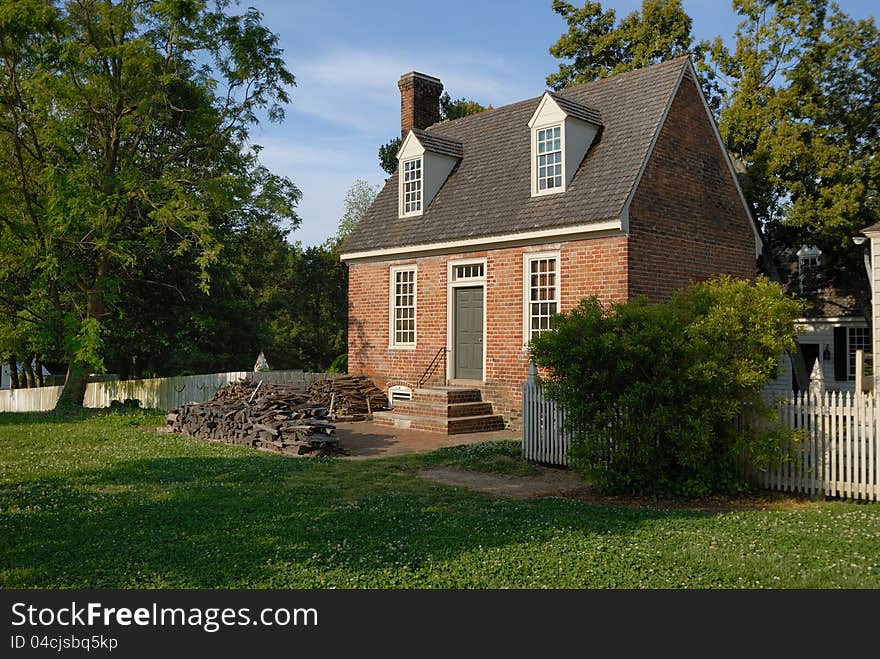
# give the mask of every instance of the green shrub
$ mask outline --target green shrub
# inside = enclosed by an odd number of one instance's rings
[[[772,410],[761,397],[761,391],[776,372],[780,353],[794,348],[795,320],[801,313],[801,304],[786,297],[778,285],[763,278],[753,282],[725,277],[699,283],[673,295],[668,302],[653,305],[643,298],[603,306],[596,298],[584,299],[576,309],[556,317],[553,331],[543,333],[530,344],[531,359],[550,374],[546,382],[551,396],[565,405],[574,440],[569,454],[575,468],[593,479],[601,490],[608,492],[693,496],[742,491],[746,486],[739,473],[744,460],[758,467],[780,457],[780,443],[788,433],[772,420]],[[768,430],[758,433],[752,424],[738,423],[744,408],[753,416],[765,416]]]
[[[329,367],[328,371],[332,373],[347,373],[347,353],[344,353],[335,358]]]

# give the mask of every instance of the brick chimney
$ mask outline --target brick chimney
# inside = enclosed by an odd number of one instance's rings
[[[443,84],[439,79],[413,71],[403,75],[397,83],[401,93],[401,138],[405,137],[413,127],[423,129],[440,121],[439,99],[443,89]]]

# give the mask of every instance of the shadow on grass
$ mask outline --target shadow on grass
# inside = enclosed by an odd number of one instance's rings
[[[705,513],[591,506],[560,498],[523,501],[498,500],[415,479],[405,469],[412,461],[341,462],[330,459],[295,460],[257,454],[243,457],[187,457],[147,459],[119,463],[111,469],[80,472],[69,478],[49,478],[7,484],[0,489],[0,558],[0,585],[7,587],[321,587],[328,578],[342,581],[346,575],[418,570],[429,562],[453,560],[469,552],[478,567],[481,551],[548,540],[561,530],[597,536],[626,534],[659,518],[705,517]]]
[[[101,417],[139,417],[165,415],[164,411],[155,409],[137,408],[122,406],[98,408],[73,407],[41,412],[0,412],[0,426],[31,425],[86,422]]]

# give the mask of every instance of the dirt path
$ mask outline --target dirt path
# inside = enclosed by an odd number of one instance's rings
[[[599,494],[594,487],[567,470],[538,467],[542,472],[535,476],[521,476],[448,468],[430,468],[418,472],[417,476],[423,479],[463,488],[499,497],[519,499],[556,496],[573,499],[594,505],[617,506],[663,510],[688,510],[698,512],[715,513],[751,510],[789,509],[816,506],[818,502],[784,493],[770,492],[747,496],[692,499],[610,496]]]
[[[445,468],[429,468],[417,473],[420,478],[501,497],[522,498],[560,496],[577,491],[585,485],[579,477],[567,470],[543,468],[538,476],[520,476]]]

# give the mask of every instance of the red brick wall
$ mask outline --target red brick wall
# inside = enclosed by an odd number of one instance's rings
[[[754,235],[710,124],[693,80],[687,76],[682,82],[630,207],[630,252],[629,295],[645,294],[654,299],[665,299],[674,290],[721,273],[748,278],[755,277],[756,268]]]
[[[405,138],[412,128],[424,129],[440,121],[439,99],[443,90],[443,86],[440,81],[432,78],[426,78],[419,74],[412,72],[402,76],[398,82],[398,86],[401,94],[401,139]]]
[[[521,416],[520,391],[527,374],[527,357],[522,348],[523,326],[523,252],[560,251],[561,311],[569,310],[585,297],[595,294],[604,300],[624,300],[627,292],[627,240],[623,235],[529,247],[520,247],[384,262],[351,264],[349,276],[349,373],[368,373],[383,390],[394,384],[413,386],[439,349],[446,345],[447,301],[447,261],[471,258],[487,258],[484,321],[487,329],[484,399],[494,403],[496,409],[512,427],[518,427]],[[417,263],[417,349],[389,349],[389,270],[390,266]],[[444,363],[429,384],[442,384],[447,374]]]

